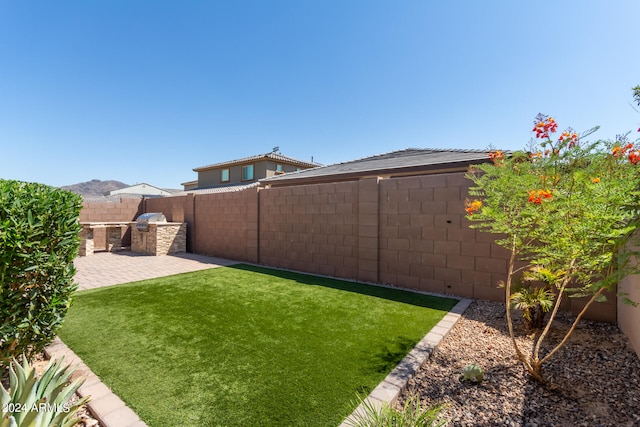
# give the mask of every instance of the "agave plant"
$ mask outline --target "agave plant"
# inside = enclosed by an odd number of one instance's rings
[[[396,409],[386,403],[379,408],[367,399],[359,398],[359,410],[355,412],[346,420],[345,424],[352,427],[440,427],[446,425],[447,420],[440,420],[440,413],[445,408],[441,405],[427,407],[421,406],[419,396],[413,395],[406,399],[402,409]]]
[[[35,369],[29,365],[27,359],[23,356],[21,364],[14,359],[9,368],[10,385],[8,391],[1,385],[1,410],[0,427],[73,427],[81,420],[76,415],[81,406],[87,402],[89,398],[85,397],[75,402],[71,402],[71,398],[84,381],[84,378],[79,378],[68,384],[71,376],[75,369],[63,364],[64,357],[55,361],[51,360],[40,377],[36,378]]]

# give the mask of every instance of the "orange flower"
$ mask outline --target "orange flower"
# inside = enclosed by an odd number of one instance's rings
[[[592,183],[596,184],[600,182],[601,179],[598,177],[594,177],[596,178],[591,178]]]
[[[489,153],[489,157],[496,165],[504,159],[504,154],[501,150],[497,150]]]
[[[531,130],[536,133],[536,138],[541,138],[548,139],[550,133],[556,132],[557,128],[557,124],[554,118],[542,114],[538,114],[534,121],[534,128]]]
[[[612,155],[617,158],[624,156],[630,150],[634,148],[633,144],[632,143],[628,143],[624,146],[620,145],[616,145],[612,150]]]
[[[629,153],[629,160],[632,164],[636,165],[636,164],[640,163],[640,151],[638,150],[637,150]]]
[[[482,207],[482,201],[478,200],[474,200],[472,201],[466,200],[465,203],[465,210],[467,214],[472,215]]]
[[[562,133],[558,140],[559,142],[568,141],[568,147],[571,148],[577,145],[578,141],[578,137],[577,133],[573,132],[573,129],[569,128]]]
[[[543,199],[548,199],[552,198],[552,194],[551,191],[542,189],[537,189],[539,190],[532,190],[528,192],[529,197],[528,200],[531,203],[537,204],[541,204]]]

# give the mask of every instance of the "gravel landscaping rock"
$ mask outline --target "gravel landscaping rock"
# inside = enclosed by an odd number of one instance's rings
[[[401,405],[408,394],[418,394],[423,404],[445,403],[446,408],[442,413],[452,426],[640,426],[640,360],[616,325],[582,320],[567,344],[544,365],[544,375],[552,384],[551,388],[544,387],[529,376],[516,358],[507,330],[504,303],[477,301],[472,304],[429,359],[410,382],[397,404]],[[545,355],[551,345],[560,341],[574,317],[567,313],[560,313],[540,354]],[[483,383],[477,384],[459,381],[463,368],[469,363],[477,363],[483,367],[485,375]],[[533,340],[525,334],[520,314],[514,311],[518,343],[528,350]]]

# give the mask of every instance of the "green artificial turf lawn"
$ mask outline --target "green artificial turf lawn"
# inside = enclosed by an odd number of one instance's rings
[[[352,411],[357,393],[368,394],[410,350],[455,304],[454,300],[318,277],[245,265],[236,265],[80,292],[75,297],[59,335],[108,386],[119,396],[151,427],[184,426],[336,426]]]

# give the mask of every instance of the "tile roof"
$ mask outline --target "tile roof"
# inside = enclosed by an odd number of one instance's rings
[[[246,189],[258,187],[259,183],[258,182],[254,182],[249,184],[233,184],[224,186],[208,188],[188,190],[180,191],[165,197],[183,196],[191,193],[194,194],[204,194],[223,193],[241,191]]]
[[[135,194],[121,193],[123,194],[109,195],[104,196],[90,195],[82,195],[83,202],[94,203],[121,203],[122,199],[143,199],[143,195]]]
[[[198,167],[193,169],[196,173],[197,172],[228,165],[231,165],[249,162],[257,160],[266,159],[271,159],[276,161],[280,161],[304,167],[315,167],[320,166],[319,164],[310,162],[303,161],[291,158],[275,152],[272,152],[264,154],[260,154],[244,158],[218,163],[212,164],[205,166]]]
[[[391,174],[418,168],[433,169],[451,166],[463,166],[474,163],[480,163],[488,160],[488,150],[439,149],[425,148],[427,149],[409,148],[402,150],[381,154],[346,162],[314,168],[263,179],[259,182],[266,184],[303,179],[319,179],[323,177],[339,177],[359,176],[368,174],[379,173]]]

